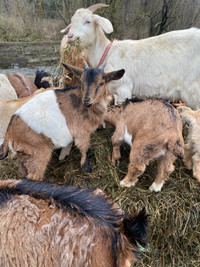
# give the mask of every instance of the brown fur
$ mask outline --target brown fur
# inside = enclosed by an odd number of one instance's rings
[[[136,260],[134,253],[137,251],[133,244],[129,241],[129,237],[123,229],[124,225],[124,214],[117,204],[108,199],[101,190],[89,190],[72,188],[44,183],[37,183],[29,181],[0,181],[0,191],[1,195],[0,204],[0,230],[1,234],[0,245],[0,266],[10,267],[13,266],[19,267],[23,266],[30,267],[34,266],[63,267],[130,267],[132,261]],[[87,209],[86,199],[92,202],[93,208],[96,201],[96,210],[91,210],[91,214]],[[143,224],[142,236],[145,231],[145,214],[138,221],[139,225]],[[137,214],[132,217],[131,221],[137,220]],[[54,198],[55,193],[57,199],[61,198],[60,203]],[[136,228],[133,234],[135,235],[139,228]],[[74,193],[70,199],[70,192]]]
[[[121,70],[105,74],[102,69],[95,70],[86,68],[84,71],[80,69],[70,66],[71,69],[75,69],[80,76],[82,73],[82,87],[63,89],[54,91],[57,99],[58,106],[65,118],[67,126],[76,146],[78,147],[82,155],[81,160],[81,166],[88,171],[91,171],[87,157],[87,152],[90,145],[90,135],[103,123],[105,114],[107,107],[107,91],[106,87],[108,82],[114,79],[118,79],[122,77],[125,70]],[[6,133],[3,144],[0,149],[0,155],[1,159],[5,158],[9,147],[14,151],[16,164],[19,166],[19,170],[23,177],[26,176],[31,179],[38,180],[42,179],[52,152],[54,146],[51,138],[37,133],[21,119],[18,115],[14,115],[11,120]],[[44,107],[38,106],[38,111]],[[59,123],[54,127],[60,127]],[[71,143],[66,144],[71,146]],[[89,77],[86,76],[88,72]]]
[[[188,134],[185,146],[184,155],[184,162],[187,168],[189,169],[193,169],[193,175],[200,183],[200,110],[193,111],[191,108],[187,107],[179,107],[178,110],[181,115],[183,122],[184,123],[188,123],[189,127]]]
[[[18,98],[21,98],[26,97],[33,94],[38,88],[35,85],[25,74],[20,73],[17,73],[8,75],[7,76],[11,84],[14,88],[17,94]]]
[[[120,159],[120,147],[125,135],[125,129],[132,137],[132,142],[130,154],[130,161],[126,177],[121,181],[121,185],[127,187],[134,186],[137,181],[139,176],[145,171],[146,166],[152,159],[158,159],[158,173],[153,186],[150,187],[150,190],[159,191],[165,181],[174,169],[173,164],[177,157],[183,157],[183,151],[184,143],[182,135],[182,125],[180,117],[177,111],[168,103],[160,100],[146,100],[134,103],[130,101],[118,107],[109,108],[104,120],[111,123],[116,129],[112,137],[113,150],[112,157],[113,164],[114,162]],[[159,188],[154,190],[154,185]]]

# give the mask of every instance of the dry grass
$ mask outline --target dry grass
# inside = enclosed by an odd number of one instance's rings
[[[45,175],[45,180],[58,183],[64,183],[70,186],[78,186],[86,188],[102,188],[108,195],[112,196],[126,212],[130,213],[135,210],[139,210],[144,206],[149,216],[149,237],[147,250],[142,256],[141,260],[133,266],[152,266],[150,267],[175,266],[179,267],[188,266],[200,267],[200,196],[199,192],[200,186],[196,180],[192,177],[192,172],[187,170],[179,159],[176,163],[176,169],[164,186],[160,193],[152,193],[147,189],[153,181],[156,174],[156,163],[152,162],[147,168],[146,172],[141,177],[136,186],[129,189],[124,189],[119,186],[119,182],[124,176],[127,170],[129,150],[129,146],[122,145],[122,158],[118,166],[113,166],[110,160],[111,156],[112,146],[110,140],[114,129],[109,128],[98,131],[92,135],[91,142],[91,166],[93,170],[91,174],[83,172],[80,167],[80,152],[74,146],[69,156],[64,160],[60,162],[58,160],[59,151],[55,151],[52,158]],[[0,179],[18,179],[17,171],[10,157],[0,163],[0,170],[1,174]]]

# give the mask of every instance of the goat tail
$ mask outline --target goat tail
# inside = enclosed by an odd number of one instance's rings
[[[182,136],[179,138],[175,138],[174,140],[172,139],[168,141],[168,148],[177,158],[182,159],[183,159],[184,155],[184,141]]]
[[[8,154],[9,149],[8,144],[8,143],[4,141],[4,142],[0,147],[0,160],[2,160],[6,158]]]
[[[135,247],[138,247],[138,245],[144,247],[146,246],[148,234],[148,221],[145,209],[143,208],[140,212],[135,215],[129,215],[124,218],[123,225],[124,233],[126,236]]]

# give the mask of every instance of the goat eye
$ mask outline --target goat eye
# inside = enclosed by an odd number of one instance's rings
[[[90,24],[90,21],[88,20],[86,20],[84,24]]]
[[[105,85],[104,84],[104,82],[102,82],[98,85],[101,86]]]

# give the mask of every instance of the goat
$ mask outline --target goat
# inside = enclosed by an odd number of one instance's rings
[[[38,89],[31,79],[29,77],[22,73],[17,73],[13,74],[7,75],[7,77],[11,84],[15,90],[18,97],[19,98],[27,97],[27,96],[31,95]]]
[[[34,83],[37,87],[38,89],[43,88],[45,89],[50,87],[53,86],[53,80],[51,76],[52,75],[48,73],[43,70],[37,70],[36,73]]]
[[[92,70],[85,62],[85,68],[84,70],[65,64],[67,68],[81,78],[82,82],[82,87],[78,86],[64,89],[50,90],[36,95],[15,112],[11,119],[5,135],[4,142],[0,148],[0,159],[4,159],[7,155],[9,148],[13,151],[15,155],[14,159],[19,168],[21,175],[34,180],[38,180],[42,179],[53,149],[67,147],[74,140],[75,144],[79,149],[82,155],[81,160],[81,166],[87,171],[91,171],[87,154],[90,144],[90,134],[96,130],[103,122],[103,118],[107,108],[106,86],[112,80],[121,78],[124,73],[123,69],[107,73],[104,73],[103,66]]]
[[[105,36],[104,31],[108,34],[112,32],[113,28],[111,22],[107,19],[92,13],[100,7],[107,7],[107,4],[97,4],[86,9],[82,8],[77,10],[71,19],[71,23],[61,32],[68,32],[68,42],[72,42],[79,38],[82,45],[87,49],[90,62],[92,67],[96,67],[104,59],[107,63],[104,71],[111,71],[115,69],[121,68],[125,69],[125,75],[121,80],[112,82],[108,85],[108,89],[115,95],[115,103],[121,103],[127,98],[129,99],[133,97],[148,98],[150,97],[161,98],[168,100],[173,100],[182,99],[187,105],[194,109],[200,109],[200,53],[200,29],[195,28],[173,31],[157,36],[139,40],[115,40],[112,42]]]
[[[188,135],[187,138],[184,151],[184,163],[189,170],[193,169],[193,175],[200,183],[200,110],[194,111],[188,107],[178,107],[178,110],[182,118],[183,124],[188,123],[189,125]]]
[[[23,266],[74,267],[103,267],[130,267],[132,261],[136,261],[138,253],[137,244],[145,245],[147,240],[148,230],[148,221],[144,209],[138,213],[131,215],[126,215],[115,202],[109,198],[99,189],[94,190],[88,189],[84,189],[28,180],[15,181],[9,180],[0,181],[0,229],[1,233],[0,252],[0,265],[9,267],[14,266],[18,267]]]
[[[5,100],[16,99],[17,99],[17,95],[15,89],[13,87],[5,74],[0,74],[0,98]]]
[[[155,180],[149,189],[156,192],[160,191],[165,181],[174,170],[174,163],[177,157],[182,158],[184,153],[184,141],[182,135],[182,123],[179,114],[172,105],[163,100],[152,99],[144,100],[134,99],[132,100],[128,100],[121,105],[117,106],[110,106],[104,118],[104,120],[115,127],[116,129],[112,137],[113,152],[112,153],[112,162],[114,163],[120,159],[120,146],[123,141],[125,141],[131,146],[130,157],[130,162],[128,168],[128,172],[124,179],[120,183],[121,186],[131,187],[135,185],[138,180],[138,178],[144,171],[149,162],[154,159],[158,159],[158,173]]]

